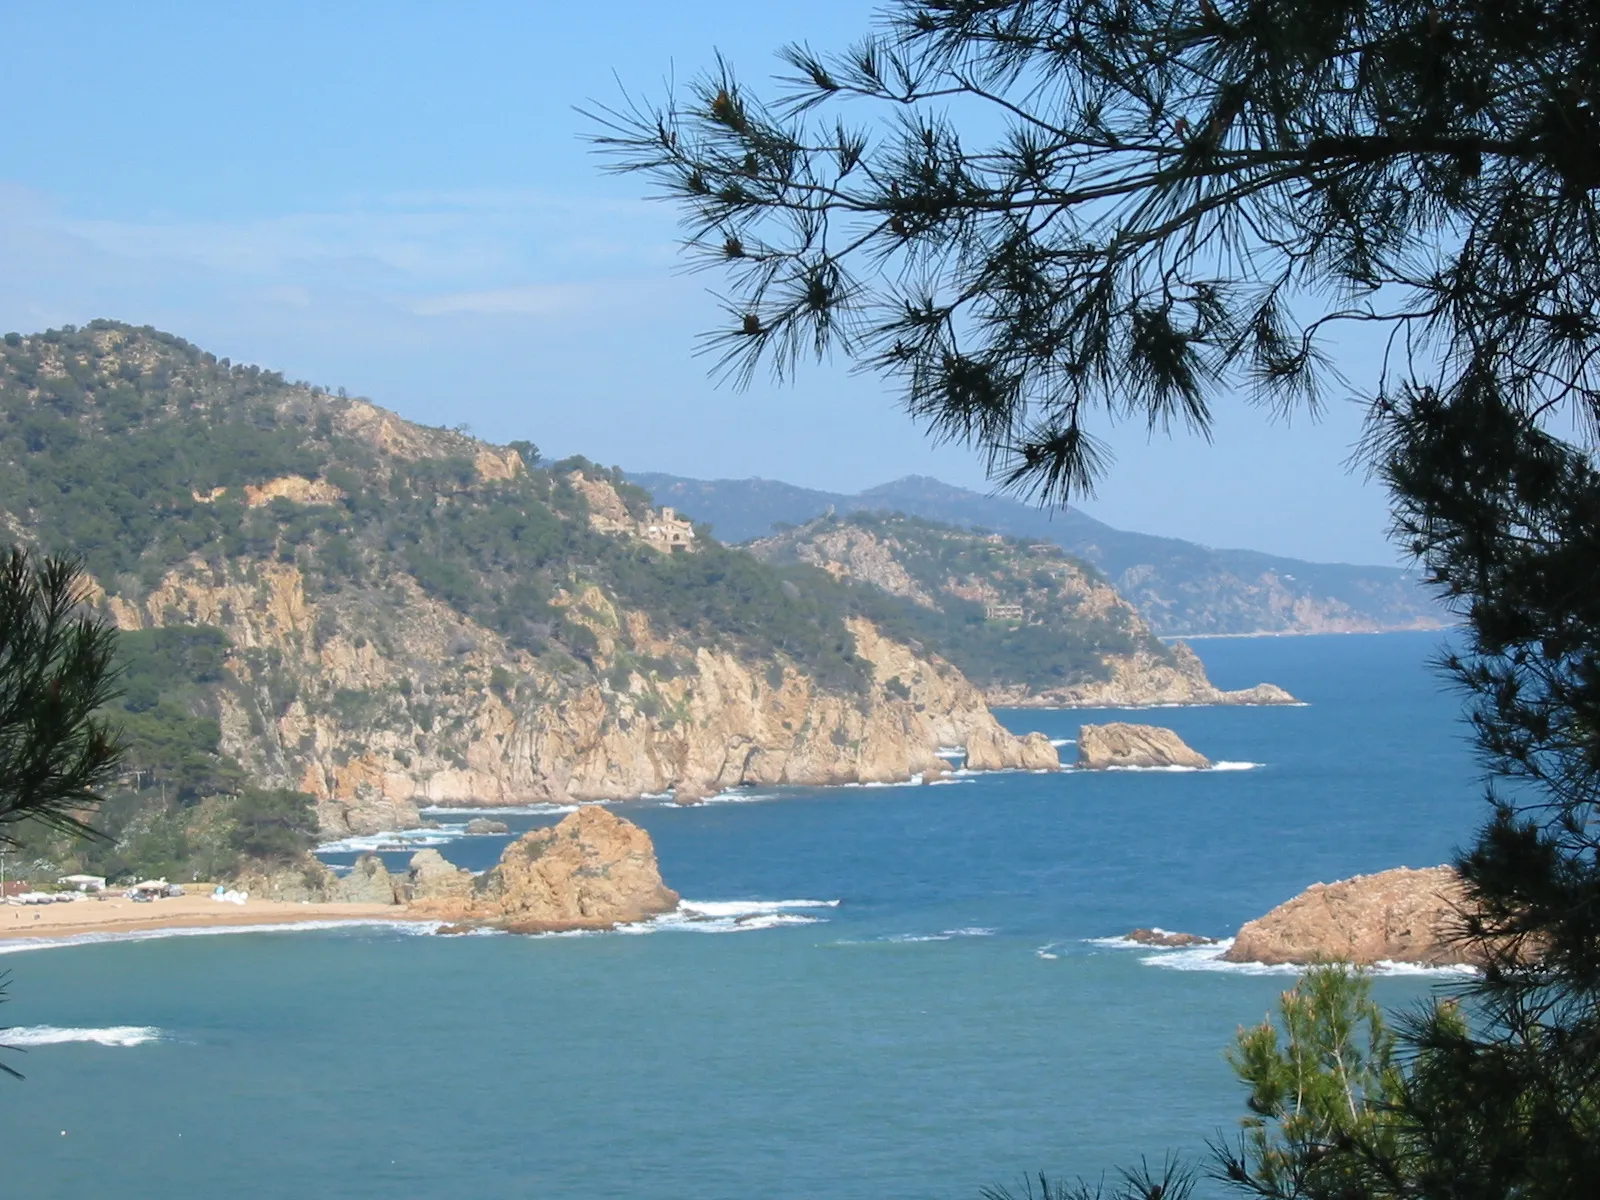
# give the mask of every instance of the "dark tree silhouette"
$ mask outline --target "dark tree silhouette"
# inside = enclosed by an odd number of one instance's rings
[[[115,694],[115,630],[82,610],[82,571],[72,559],[48,558],[35,566],[27,552],[14,548],[0,565],[0,843],[16,844],[7,827],[31,819],[66,833],[93,834],[83,817],[102,800],[99,789],[112,779],[122,757],[117,735],[97,713]]]
[[[1000,482],[1053,503],[1089,489],[1106,462],[1091,425],[1096,413],[1208,433],[1215,404],[1239,392],[1278,410],[1317,405],[1345,385],[1326,365],[1340,329],[1377,330],[1385,347],[1372,387],[1366,455],[1395,495],[1396,530],[1467,625],[1465,648],[1443,664],[1465,691],[1490,784],[1492,818],[1458,862],[1472,902],[1462,928],[1487,963],[1481,979],[1399,1028],[1399,1077],[1350,1096],[1351,1121],[1320,1123],[1289,1107],[1257,1114],[1280,1132],[1219,1152],[1218,1174],[1260,1197],[1551,1200],[1593,1196],[1600,1180],[1600,478],[1594,455],[1600,406],[1600,4],[1579,0],[898,0],[880,14],[877,31],[841,55],[790,46],[774,100],[762,102],[724,62],[667,101],[594,108],[595,142],[617,170],[644,172],[683,212],[692,262],[727,273],[723,323],[706,345],[739,382],[764,364],[786,377],[804,357],[837,351],[899,383],[909,411],[936,435],[975,444]],[[1154,1197],[1188,1189],[1188,1181],[1130,1174],[1116,1194]],[[1093,1188],[1046,1188],[1046,1195],[1089,1196]]]
[[[683,212],[692,262],[725,272],[724,321],[707,342],[733,377],[746,380],[763,363],[787,375],[803,356],[837,350],[899,382],[909,410],[937,435],[976,443],[1003,481],[1054,502],[1088,487],[1104,463],[1090,423],[1095,410],[1207,431],[1214,402],[1241,389],[1267,405],[1316,404],[1337,381],[1325,370],[1327,343],[1341,326],[1378,326],[1390,335],[1378,403],[1416,377],[1445,393],[1490,386],[1504,404],[1574,406],[1594,418],[1593,352],[1599,342],[1600,8],[1585,0],[897,0],[880,13],[877,31],[840,55],[789,46],[774,100],[762,102],[725,62],[664,103],[594,107],[595,143],[617,170],[642,172]]]

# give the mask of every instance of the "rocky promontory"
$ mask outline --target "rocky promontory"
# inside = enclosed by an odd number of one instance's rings
[[[412,858],[413,883],[428,882],[411,902],[410,913],[457,923],[478,923],[522,933],[610,928],[674,910],[680,897],[663,883],[650,835],[645,830],[595,804],[579,808],[555,826],[534,830],[507,846],[498,865],[470,884],[436,852],[424,851]],[[419,873],[418,860],[432,854],[426,869]]]
[[[1227,705],[1254,706],[1299,704],[1296,697],[1275,684],[1260,683],[1248,689],[1223,690],[1211,683],[1198,656],[1186,643],[1179,641],[1169,646],[1170,661],[1143,648],[1127,656],[1107,660],[1108,678],[1043,689],[988,689],[987,699],[994,706],[1124,708]]]
[[[1119,722],[1100,725],[1082,725],[1078,735],[1078,769],[1182,767],[1207,770],[1211,765],[1208,759],[1187,745],[1172,730],[1156,726]]]
[[[1321,960],[1339,960],[1363,966],[1388,961],[1434,966],[1465,964],[1475,960],[1470,948],[1458,940],[1459,914],[1466,897],[1461,880],[1453,868],[1441,866],[1423,869],[1398,868],[1311,887],[1263,916],[1245,924],[1223,957],[1235,963],[1306,964]]]

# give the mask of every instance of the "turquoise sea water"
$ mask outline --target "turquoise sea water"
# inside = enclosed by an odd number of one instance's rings
[[[1456,703],[1424,664],[1439,635],[1205,641],[1196,645],[1220,686],[1280,682],[1310,703],[1304,708],[1163,710],[1135,718],[1168,724],[1212,759],[1259,766],[1205,773],[999,774],[937,787],[798,789],[687,810],[641,802],[617,807],[653,833],[668,883],[722,919],[644,934],[443,938],[379,928],[172,937],[8,954],[13,1000],[0,1014],[29,1031],[24,1083],[0,1080],[9,1194],[42,1197],[642,1197],[693,1200],[733,1197],[962,1197],[1031,1172],[1090,1176],[1170,1151],[1201,1157],[1208,1137],[1234,1129],[1243,1104],[1221,1055],[1239,1023],[1259,1020],[1289,977],[1216,968],[1193,954],[1132,951],[1095,942],[1143,924],[1222,935],[1316,880],[1444,860],[1483,815]],[[1007,712],[1007,724],[1067,739],[1095,712]],[[441,847],[449,858],[477,868],[497,857],[504,838],[473,838]],[[1434,982],[1417,976],[1379,979],[1380,998],[1405,1005]],[[509,816],[514,832],[558,817]]]

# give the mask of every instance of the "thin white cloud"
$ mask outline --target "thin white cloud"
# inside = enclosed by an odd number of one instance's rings
[[[515,287],[437,295],[414,304],[411,311],[421,316],[436,316],[460,314],[553,316],[592,306],[602,288],[587,284],[536,284]]]

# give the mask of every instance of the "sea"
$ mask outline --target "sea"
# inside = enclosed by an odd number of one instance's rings
[[[576,936],[434,936],[425,925],[192,933],[71,945],[7,946],[6,1062],[27,1078],[0,1078],[6,1193],[17,1197],[412,1198],[584,1197],[975,1200],[986,1186],[1022,1191],[1030,1178],[1115,1180],[1123,1168],[1183,1161],[1203,1175],[1197,1197],[1225,1193],[1204,1178],[1210,1142],[1238,1137],[1245,1096],[1223,1056],[1240,1025],[1261,1022],[1295,973],[1219,963],[1215,951],[1134,949],[1115,939],[1139,925],[1222,937],[1317,880],[1446,861],[1487,814],[1459,703],[1431,663],[1445,637],[1438,633],[1209,640],[1194,644],[1220,687],[1278,682],[1304,701],[1303,707],[1166,709],[1146,712],[1002,711],[1006,725],[1048,733],[1069,762],[1081,723],[1125,718],[1169,725],[1221,770],[965,774],[941,785],[744,790],[691,809],[645,799],[614,806],[654,837],[665,879],[686,898],[686,913],[633,930]],[[476,869],[494,862],[507,838],[462,834],[467,813],[434,812],[444,828],[425,836],[450,859]],[[1373,982],[1380,1002],[1402,1011],[1461,977],[1415,970],[1386,972]],[[561,817],[549,809],[499,812],[515,834]],[[328,849],[329,862],[351,863],[360,844]]]

